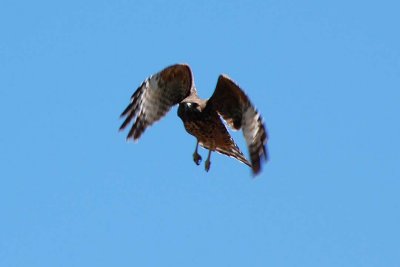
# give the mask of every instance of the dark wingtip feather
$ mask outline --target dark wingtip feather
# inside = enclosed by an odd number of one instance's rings
[[[146,121],[142,119],[138,118],[133,125],[130,130],[127,136],[127,140],[132,139],[135,141],[137,141],[140,137],[144,131],[146,127]]]
[[[269,159],[269,155],[267,149],[267,148],[264,144],[263,150],[264,160],[266,163]]]
[[[130,123],[135,114],[134,112],[131,112],[126,118],[120,127],[119,130],[120,131],[124,130],[126,126]]]
[[[143,87],[145,86],[145,82],[143,82],[141,86],[138,87],[136,91],[132,94],[131,98],[131,102],[130,103],[121,114],[120,117],[124,117],[126,115],[130,112],[134,111],[136,108],[137,107],[140,96],[143,94]]]
[[[257,176],[261,171],[261,165],[262,161],[268,162],[269,158],[267,149],[268,148],[264,145],[263,144],[258,153],[255,153],[251,155],[251,159],[252,165],[251,165],[253,177]]]
[[[128,124],[129,124],[130,120],[127,119],[129,118],[125,119],[123,123],[121,125],[119,129],[119,131],[121,131],[125,129]]]
[[[255,177],[259,174],[261,170],[260,165],[260,163],[258,163],[252,166],[252,171],[253,177]]]
[[[130,103],[122,113],[121,112],[120,118],[124,117],[131,109],[133,105],[133,103]]]
[[[126,138],[127,140],[131,139],[133,135],[135,130],[135,129],[133,125],[128,133],[127,137]]]
[[[144,126],[143,128],[142,124],[140,124],[139,128],[137,128],[133,136],[134,141],[138,140],[144,131]]]

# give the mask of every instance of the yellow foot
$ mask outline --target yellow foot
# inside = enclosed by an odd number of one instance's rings
[[[196,151],[193,155],[193,159],[196,165],[199,165],[201,162],[202,158]]]

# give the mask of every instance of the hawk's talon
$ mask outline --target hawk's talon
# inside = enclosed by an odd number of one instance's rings
[[[206,160],[205,163],[205,168],[206,172],[208,172],[210,168],[211,162],[210,160]]]
[[[193,155],[193,159],[196,165],[200,165],[200,164],[202,160],[202,158],[196,151]]]

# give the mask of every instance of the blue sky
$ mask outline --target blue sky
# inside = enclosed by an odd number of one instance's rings
[[[399,168],[400,156],[400,66],[399,3],[395,1],[153,1],[3,1],[0,10],[0,115],[2,126],[0,137],[0,266],[319,266],[400,266],[400,172]],[[258,178],[252,180],[250,169],[230,158],[214,154],[209,174],[192,162],[195,139],[186,133],[174,109],[161,121],[148,130],[137,144],[125,142],[126,132],[119,134],[120,115],[133,92],[145,78],[166,66],[178,62],[191,64],[200,96],[206,98],[212,94],[219,74],[226,73],[241,85],[263,115],[270,137],[269,148],[271,159]],[[234,133],[235,138],[247,154],[241,133]],[[204,159],[207,151],[201,150]]]

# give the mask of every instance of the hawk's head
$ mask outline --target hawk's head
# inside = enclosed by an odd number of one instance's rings
[[[178,111],[178,116],[183,120],[189,120],[194,119],[200,115],[201,111],[200,105],[198,103],[190,102],[183,102],[179,104]]]

